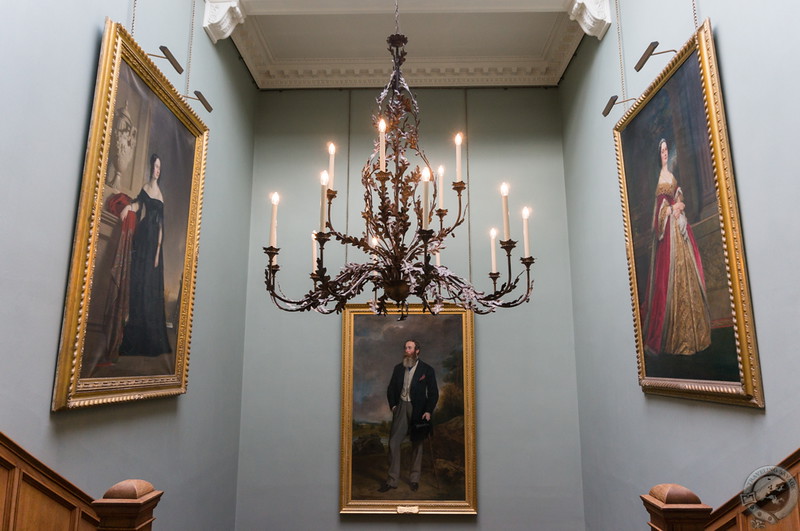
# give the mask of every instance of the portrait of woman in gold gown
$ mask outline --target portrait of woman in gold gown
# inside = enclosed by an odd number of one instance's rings
[[[653,239],[648,281],[646,288],[644,303],[641,308],[645,349],[654,354],[661,353],[691,355],[708,348],[711,343],[711,326],[704,273],[699,250],[691,227],[685,213],[684,194],[675,176],[669,169],[669,147],[666,139],[660,139],[658,148],[661,165],[657,185],[652,225]]]

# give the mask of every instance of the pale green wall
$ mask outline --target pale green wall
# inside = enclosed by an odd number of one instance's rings
[[[71,248],[101,36],[106,15],[129,26],[131,2],[98,0],[78,2],[4,2],[2,12],[7,23],[0,35],[0,94],[3,104],[0,133],[0,299],[0,429],[94,497],[124,478],[144,478],[166,492],[156,512],[158,530],[227,530],[234,526],[244,321],[244,298],[249,220],[249,199],[252,165],[252,111],[256,92],[230,41],[213,46],[201,28],[203,2],[198,2],[190,88],[202,90],[216,108],[210,115],[198,104],[192,105],[211,130],[207,165],[188,390],[185,396],[50,414],[50,403]],[[146,51],[155,52],[165,43],[186,67],[192,3],[138,0],[135,38]],[[184,91],[185,76],[178,76],[165,61],[157,63],[179,90]]]
[[[290,295],[307,289],[308,235],[316,217],[316,176],[325,163],[324,143],[332,138],[340,146],[336,178],[340,184],[349,157],[351,223],[359,196],[356,179],[372,138],[367,122],[375,91],[311,91],[256,94],[230,40],[212,45],[200,28],[199,1],[193,53],[192,89],[202,89],[216,107],[212,114],[193,106],[211,128],[188,395],[50,415],[49,404],[99,45],[105,16],[129,24],[132,1],[83,1],[79,12],[67,2],[11,3],[3,8],[8,24],[0,36],[0,95],[6,103],[0,123],[0,295],[0,429],[94,496],[127,476],[145,478],[167,492],[157,511],[159,529],[225,530],[236,529],[396,528],[410,523],[389,518],[338,518],[341,320],[334,316],[288,314],[274,310],[263,291],[263,253],[269,214],[266,193],[278,188],[284,195],[281,211],[282,283]],[[693,489],[709,504],[718,505],[738,490],[748,473],[758,466],[779,461],[798,446],[796,382],[800,361],[787,335],[800,317],[799,288],[791,272],[800,257],[793,201],[799,186],[791,159],[798,144],[794,22],[800,8],[788,0],[764,8],[742,0],[702,0],[699,15],[713,17],[748,260],[767,406],[764,412],[698,402],[643,396],[637,384],[627,273],[611,127],[624,110],[618,106],[608,119],[599,114],[609,95],[620,92],[615,26],[601,42],[586,37],[559,90],[421,90],[423,146],[432,159],[449,156],[451,134],[469,123],[472,217],[444,261],[466,275],[471,257],[475,282],[482,282],[488,264],[486,230],[499,222],[495,183],[507,178],[512,184],[512,202],[529,198],[536,211],[531,227],[537,285],[531,304],[476,320],[476,383],[479,514],[478,518],[422,518],[417,524],[489,529],[583,529],[600,529],[641,529],[647,519],[637,496],[659,482],[679,482]],[[621,2],[628,95],[638,96],[669,58],[659,55],[638,75],[631,68],[646,44],[658,39],[666,49],[681,46],[693,29],[690,1]],[[181,60],[187,56],[191,3],[138,1],[135,38],[149,52],[166,43]],[[163,70],[180,90],[185,82],[164,63]]]
[[[797,448],[800,434],[796,418],[800,361],[792,335],[800,316],[800,290],[795,271],[800,255],[795,201],[800,189],[795,161],[800,107],[796,94],[798,72],[796,65],[798,3],[786,1],[757,4],[747,1],[705,0],[698,2],[700,20],[709,16],[714,29],[745,242],[767,409],[763,411],[684,400],[644,396],[637,383],[636,358],[612,127],[625,111],[621,104],[605,119],[600,114],[609,96],[621,93],[616,27],[612,27],[602,42],[585,38],[560,87],[563,105],[565,163],[579,398],[585,510],[588,529],[642,530],[647,518],[638,497],[657,483],[675,482],[693,489],[705,503],[716,507],[740,490],[749,473],[759,466],[777,463]],[[643,71],[635,74],[633,66],[650,41],[661,41],[660,49],[680,48],[694,30],[691,1],[644,2],[620,0],[627,95],[636,98],[668,62],[670,55],[653,56]]]
[[[511,183],[512,235],[521,235],[520,208],[526,203],[536,210],[531,226],[536,285],[532,302],[521,307],[475,318],[475,346],[479,517],[448,520],[452,528],[573,530],[584,528],[583,518],[574,353],[559,103],[557,91],[541,89],[488,90],[419,90],[422,145],[435,167],[441,161],[454,171],[452,135],[464,129],[469,140],[472,255],[468,252],[466,227],[444,255],[444,264],[466,273],[471,257],[474,282],[487,289],[489,262],[488,228],[501,227],[499,185],[503,179]],[[300,296],[309,288],[310,234],[318,220],[319,171],[327,167],[326,141],[333,140],[338,146],[336,187],[344,197],[348,151],[352,226],[361,200],[360,171],[373,144],[369,121],[377,91],[291,91],[264,93],[259,98],[256,127],[250,259],[237,522],[237,529],[348,529],[360,527],[386,528],[407,523],[403,518],[338,517],[341,362],[341,317],[290,313],[275,310],[263,289],[263,272],[270,211],[267,195],[276,190],[283,194],[279,212],[280,279],[287,295]],[[344,220],[344,201],[337,200],[335,221]],[[442,521],[441,517],[416,520],[423,526]],[[332,268],[344,257],[333,255]]]

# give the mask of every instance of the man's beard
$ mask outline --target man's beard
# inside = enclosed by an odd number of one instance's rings
[[[405,368],[410,368],[414,366],[418,359],[418,356],[408,357],[404,356],[402,360],[402,363]]]

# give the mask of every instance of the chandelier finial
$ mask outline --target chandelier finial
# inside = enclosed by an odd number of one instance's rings
[[[389,44],[389,51],[392,53],[394,66],[394,71],[399,71],[400,68],[405,61],[406,51],[405,53],[404,47],[408,42],[407,36],[397,33],[390,35],[387,39],[387,44]]]

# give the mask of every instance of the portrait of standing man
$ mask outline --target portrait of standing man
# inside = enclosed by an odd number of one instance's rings
[[[448,513],[475,514],[477,505],[475,438],[473,313],[468,310],[447,306],[437,315],[427,314],[420,304],[411,305],[401,320],[397,311],[384,315],[374,314],[369,304],[348,304],[343,317],[342,384],[342,432],[340,470],[340,513],[396,513],[411,500],[418,513],[444,514]]]
[[[410,487],[413,492],[418,490],[420,480],[424,439],[430,434],[431,426],[430,421],[438,400],[439,394],[434,368],[420,359],[420,343],[412,339],[405,342],[402,361],[395,366],[387,389],[387,398],[392,414],[392,422],[389,441],[389,467],[387,479],[377,491],[385,492],[391,489],[396,489],[399,483],[401,466],[401,445],[407,435],[410,439],[412,444],[411,460]]]

